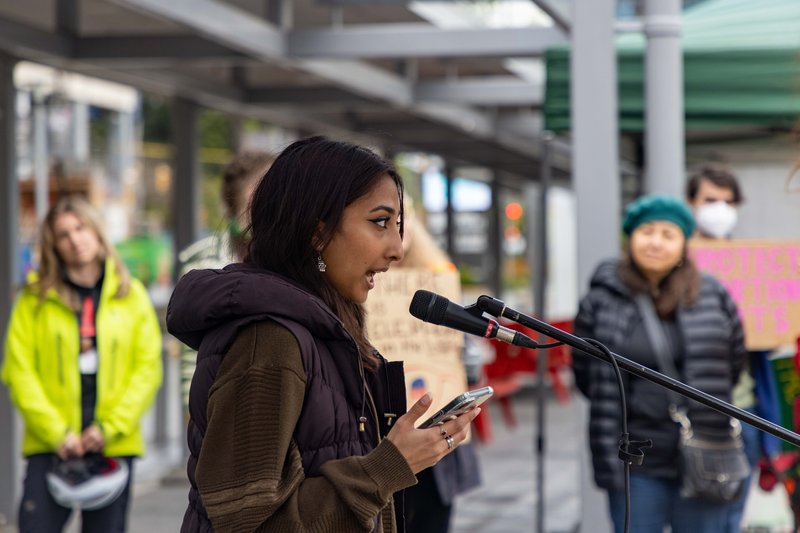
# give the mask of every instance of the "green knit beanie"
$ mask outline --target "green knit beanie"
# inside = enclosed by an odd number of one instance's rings
[[[630,204],[626,209],[623,221],[623,230],[626,235],[630,236],[635,229],[642,224],[655,221],[669,221],[680,227],[687,239],[694,233],[695,227],[694,218],[689,208],[683,201],[671,196],[659,195],[650,195],[641,197]]]

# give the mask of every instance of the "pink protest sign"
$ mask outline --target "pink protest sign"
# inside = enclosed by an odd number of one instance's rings
[[[712,241],[699,239],[691,242],[689,253],[699,269],[714,275],[724,284],[736,302],[745,327],[746,344],[749,350],[770,349],[786,344],[793,344],[800,333],[800,242],[788,241],[760,241],[750,240]]]

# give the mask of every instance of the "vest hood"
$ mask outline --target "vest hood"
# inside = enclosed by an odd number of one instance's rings
[[[208,335],[213,334],[216,345],[224,345],[232,341],[238,330],[247,324],[270,317],[274,319],[287,319],[302,325],[315,336],[322,339],[350,339],[341,322],[321,299],[311,294],[291,280],[271,272],[253,266],[237,263],[218,269],[192,270],[179,280],[169,302],[166,320],[168,332],[197,351]]]

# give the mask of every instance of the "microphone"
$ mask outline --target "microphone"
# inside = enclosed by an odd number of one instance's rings
[[[423,321],[455,329],[470,334],[490,339],[494,339],[514,345],[532,348],[536,348],[538,344],[525,335],[500,325],[494,320],[483,317],[482,312],[473,305],[465,308],[450,301],[446,298],[426,290],[418,290],[414,295],[409,310],[410,314]]]
[[[503,301],[486,295],[483,295],[478,298],[476,306],[483,312],[496,317],[501,317],[512,318],[510,317],[506,317],[506,312],[508,309]]]

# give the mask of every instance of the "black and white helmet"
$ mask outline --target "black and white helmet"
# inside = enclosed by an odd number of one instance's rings
[[[95,455],[78,458],[73,458],[56,463],[46,477],[49,491],[57,503],[64,507],[86,510],[96,510],[107,506],[114,502],[122,493],[128,484],[129,474],[128,464],[123,460]]]

